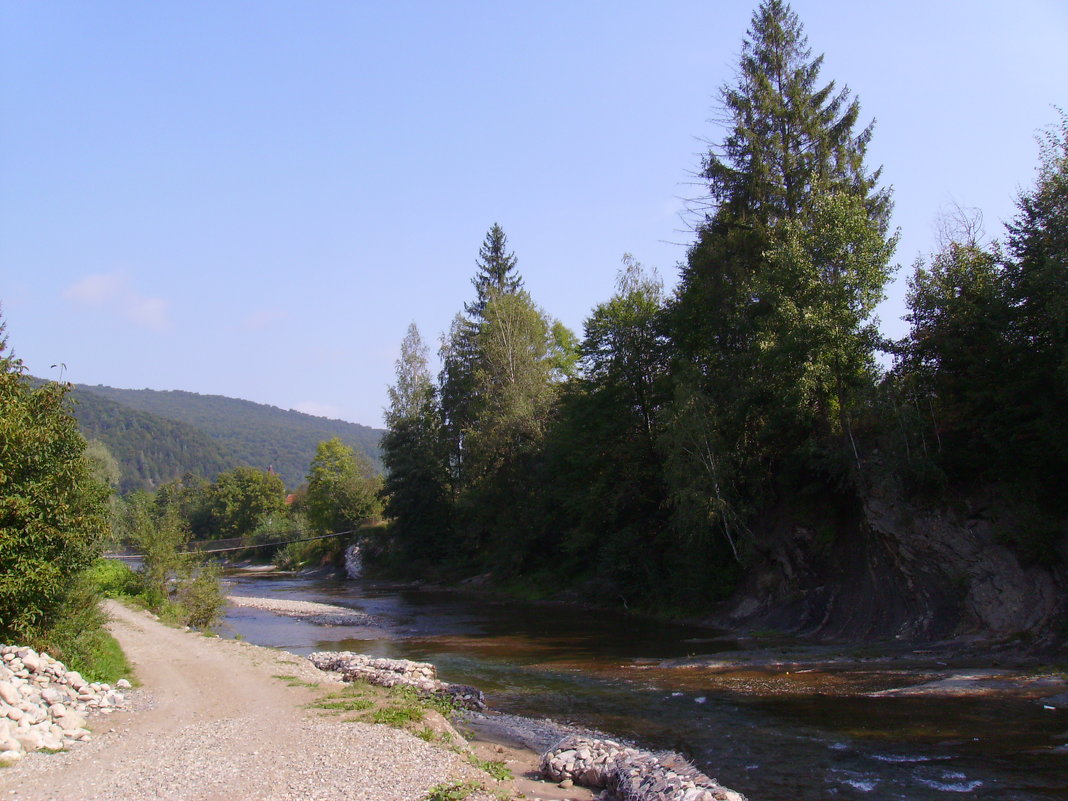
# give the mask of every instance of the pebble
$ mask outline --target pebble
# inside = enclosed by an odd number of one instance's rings
[[[476,688],[467,685],[453,684],[440,681],[436,678],[436,670],[433,664],[400,659],[375,658],[342,650],[341,652],[315,652],[307,657],[317,669],[339,673],[344,681],[363,680],[375,685],[390,687],[397,685],[410,686],[427,695],[440,695],[448,697],[456,705],[467,709],[480,710],[486,708],[483,693]]]
[[[558,783],[562,788],[569,782],[597,789],[604,789],[603,797],[625,801],[746,801],[744,796],[723,786],[699,771],[678,754],[668,753],[655,754],[630,747],[616,741],[571,734],[543,754],[540,767],[543,776]]]
[[[4,667],[0,668],[0,760],[14,761],[33,750],[60,750],[76,742],[89,741],[89,732],[85,727],[87,713],[98,708],[107,711],[124,706],[125,696],[107,684],[86,681],[77,671],[68,671],[62,663],[45,653],[39,653],[27,647],[4,645],[0,647],[0,658]],[[129,682],[122,680],[115,686],[129,688]]]

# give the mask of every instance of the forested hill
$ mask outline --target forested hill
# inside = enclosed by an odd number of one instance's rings
[[[154,487],[190,471],[212,480],[218,472],[243,464],[261,468],[273,467],[291,489],[302,483],[319,442],[335,437],[370,456],[377,464],[380,430],[358,424],[324,418],[239,399],[181,391],[134,390],[100,386],[76,385],[73,394],[74,410],[86,438],[103,440],[118,461],[123,473],[121,491]]]

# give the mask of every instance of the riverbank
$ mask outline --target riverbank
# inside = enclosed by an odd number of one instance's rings
[[[364,723],[343,723],[308,705],[342,684],[301,658],[285,652],[166,627],[148,615],[109,602],[110,629],[125,650],[141,683],[133,698],[134,709],[87,721],[94,734],[91,741],[57,754],[32,754],[0,772],[0,793],[6,799],[25,801],[66,798],[96,801],[167,799],[174,801],[349,799],[360,801],[418,801],[435,785],[453,782],[486,782],[486,775],[460,755],[389,726]]]

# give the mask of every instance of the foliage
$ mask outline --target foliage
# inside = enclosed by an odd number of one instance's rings
[[[131,674],[131,667],[117,642],[105,628],[106,617],[99,606],[99,593],[90,568],[75,579],[53,626],[48,630],[23,642],[39,651],[45,651],[65,664],[69,670],[76,670],[88,680],[112,683]]]
[[[437,784],[430,788],[422,801],[462,801],[483,788],[476,782],[446,782]]]
[[[333,537],[324,539],[291,542],[278,550],[274,555],[273,562],[280,570],[295,570],[328,566],[340,566],[344,564],[346,550],[354,539],[349,537]]]
[[[752,568],[777,561],[782,547],[808,552],[816,573],[838,563],[843,546],[862,548],[865,495],[894,484],[919,502],[945,505],[948,492],[972,481],[993,494],[998,483],[1014,501],[999,504],[997,534],[1025,563],[1050,564],[1063,553],[1068,455],[1068,121],[1046,133],[1035,186],[1021,194],[1005,246],[982,243],[974,219],[949,229],[940,251],[917,263],[908,294],[910,335],[896,344],[880,337],[875,312],[890,276],[897,235],[889,230],[891,192],[865,163],[874,126],[859,126],[860,105],[849,91],[821,78],[823,56],[813,56],[798,17],[783,0],[761,0],[742,46],[737,79],[720,90],[726,130],[702,162],[707,189],[676,293],[667,298],[657,276],[626,256],[613,296],[590,312],[581,342],[538,307],[525,289],[503,231],[494,224],[480,249],[474,296],[443,337],[436,386],[414,325],[403,343],[383,443],[391,544],[380,552],[412,572],[446,577],[476,574],[541,597],[562,589],[604,602],[682,613],[697,611],[732,592]],[[880,351],[897,357],[890,373],[880,367]]]
[[[468,761],[475,767],[487,773],[496,781],[507,781],[513,778],[512,772],[508,769],[503,761],[497,760],[485,760],[472,753],[468,755]]]
[[[379,493],[381,482],[369,460],[362,453],[358,453],[337,438],[319,443],[309,469],[307,481],[308,486],[304,509],[311,528],[321,534],[356,530],[365,521],[378,517],[382,511]]]
[[[143,587],[140,576],[128,565],[119,559],[99,558],[86,570],[85,578],[97,593],[105,597],[114,598],[133,597],[140,593]]]
[[[493,223],[480,248],[476,275],[471,281],[476,290],[476,300],[465,305],[465,312],[475,319],[484,318],[486,306],[493,295],[514,294],[522,290],[523,282],[517,271],[517,261],[514,252],[508,253],[507,237],[499,224]]]
[[[709,189],[708,211],[690,251],[668,321],[675,354],[677,390],[667,416],[672,421],[665,442],[666,474],[676,514],[675,523],[682,531],[720,530],[736,555],[744,523],[778,492],[816,480],[837,485],[854,477],[862,462],[852,423],[877,378],[873,353],[878,341],[871,316],[889,276],[888,262],[897,239],[886,236],[890,193],[877,188],[878,171],[869,174],[863,164],[872,126],[854,132],[860,106],[847,90],[835,91],[834,82],[819,85],[822,57],[813,58],[797,16],[781,0],[765,0],[754,14],[748,39],[743,44],[737,84],[723,88],[721,98],[731,126],[721,145],[708,153],[704,173]]]
[[[448,459],[441,410],[437,402],[437,394],[429,371],[426,348],[414,323],[409,328],[401,347],[401,354],[396,363],[397,382],[389,388],[390,406],[385,413],[388,430],[382,439],[382,459],[387,471],[383,489],[385,514],[390,518],[394,538],[401,546],[405,559],[431,560],[441,556],[448,540],[450,527]]]
[[[908,288],[910,335],[901,345],[895,378],[930,415],[933,462],[960,481],[1006,481],[1016,484],[1045,509],[1065,508],[1062,493],[1056,488],[1068,478],[1068,297],[1068,118],[1062,117],[1061,128],[1049,131],[1043,141],[1036,185],[1019,196],[1017,217],[1008,226],[1007,254],[995,243],[985,248],[974,235],[974,226],[966,226],[926,263],[918,262]],[[1021,544],[1021,552],[1043,552],[1051,558],[1054,549]]]
[[[119,492],[128,493],[139,489],[148,491],[189,471],[202,476],[213,476],[238,460],[204,432],[191,425],[138,410],[98,394],[102,387],[91,390],[77,386],[72,392],[74,414],[81,430],[86,436],[103,443],[113,455],[120,467]]]
[[[70,386],[52,383],[34,387],[24,374],[23,364],[9,352],[3,324],[0,320],[0,637],[16,641],[41,635],[57,625],[77,575],[95,559],[108,532],[108,487],[94,477],[92,464],[85,456],[86,444],[66,403]]]
[[[158,614],[167,622],[208,630],[221,618],[225,600],[219,582],[220,572],[217,566],[206,563],[200,555],[188,550],[190,535],[177,506],[169,505],[159,508],[152,497],[144,493],[135,493],[124,500],[117,522],[124,541],[133,545],[141,554],[142,565],[138,573],[137,591],[131,594],[132,583],[115,568],[99,570],[98,575],[106,581],[118,583],[125,590],[123,594]]]
[[[281,478],[275,473],[250,467],[237,467],[218,476],[211,488],[208,501],[210,518],[216,535],[224,538],[249,536],[262,524],[286,516],[285,495],[285,486]]]
[[[152,490],[189,472],[210,480],[221,472],[240,466],[272,467],[289,488],[299,485],[320,441],[338,436],[348,445],[376,461],[381,430],[339,420],[333,420],[237,399],[179,391],[133,390],[80,385],[72,393],[77,402],[74,410],[85,436],[105,441],[124,470],[120,489],[124,494],[137,489]]]

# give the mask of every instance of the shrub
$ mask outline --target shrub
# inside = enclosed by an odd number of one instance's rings
[[[4,322],[0,321],[0,532],[0,638],[21,642],[40,637],[59,622],[79,574],[95,559],[108,532],[107,500],[111,489],[94,478],[89,461],[85,457],[86,444],[66,403],[70,385],[48,383],[35,387],[24,373],[22,362],[8,353]]]

